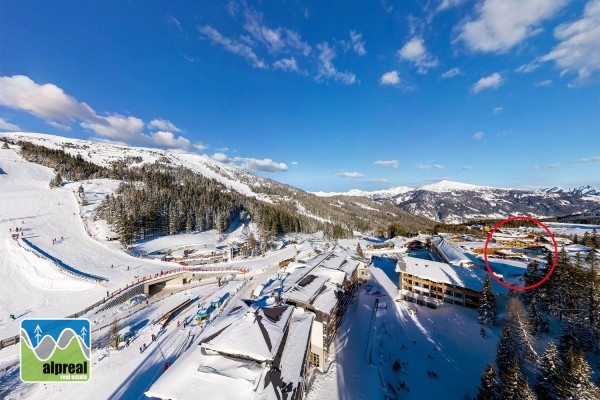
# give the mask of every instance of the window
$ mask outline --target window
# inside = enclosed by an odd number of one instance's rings
[[[310,362],[311,364],[316,366],[320,366],[319,357],[320,356],[316,354],[311,352],[310,355]]]

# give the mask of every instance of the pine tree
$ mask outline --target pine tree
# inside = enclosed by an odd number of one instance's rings
[[[530,318],[532,332],[535,336],[539,337],[541,334],[549,331],[549,324],[547,319],[542,312],[546,308],[544,303],[543,292],[539,287],[524,291],[521,296],[525,305]],[[537,261],[533,261],[527,266],[527,271],[524,275],[524,282],[526,286],[530,286],[538,282],[540,278],[539,265]]]
[[[551,341],[540,359],[540,368],[536,380],[535,389],[539,400],[554,400],[558,397],[557,390],[558,382],[559,378],[560,362],[555,344]]]
[[[586,280],[589,286],[586,303],[588,321],[594,333],[593,339],[596,344],[600,343],[600,275],[598,271],[597,260],[595,251],[590,251],[586,257],[586,261],[589,267],[589,272]]]
[[[518,297],[515,297],[510,300],[507,310],[508,317],[507,322],[511,327],[512,338],[514,341],[517,354],[519,358],[524,358],[528,360],[535,360],[537,356],[533,345],[534,341],[531,329],[531,322],[526,313],[522,304],[522,303]]]
[[[500,400],[499,386],[499,382],[498,377],[492,363],[489,363],[481,377],[481,381],[478,388],[478,392],[474,400]]]
[[[502,379],[499,385],[500,399],[503,400],[536,400],[537,398],[535,394],[530,388],[528,380],[521,370],[520,363],[517,358],[513,358],[502,375]]]
[[[54,178],[50,181],[50,185],[49,183],[50,188],[60,187],[62,185],[63,181],[62,177],[59,171],[57,173]]]
[[[583,347],[574,322],[568,322],[563,326],[563,330],[559,340],[558,349],[559,354],[564,357],[569,351],[577,351],[582,350]]]
[[[364,258],[364,254],[360,244],[359,242],[357,245],[356,251],[357,255],[361,257],[362,258]]]
[[[480,304],[478,308],[479,318],[480,322],[489,325],[498,325],[498,318],[497,313],[496,300],[492,290],[490,279],[488,273],[485,276],[481,297]]]
[[[512,338],[511,326],[506,322],[503,327],[502,333],[497,345],[497,352],[495,360],[498,371],[499,376],[503,379],[503,373],[508,370],[508,368],[513,359],[517,359],[517,354]]]
[[[565,356],[563,361],[559,379],[558,392],[559,399],[570,399],[593,400],[598,399],[600,395],[598,389],[590,380],[592,372],[582,351],[575,352],[570,349]]]

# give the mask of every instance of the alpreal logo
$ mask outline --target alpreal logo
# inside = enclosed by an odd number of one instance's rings
[[[58,318],[56,319],[24,319],[21,323],[21,355],[21,380],[25,382],[46,382],[50,381],[71,382],[82,382],[90,379],[90,353],[91,349],[90,330],[90,322],[86,319],[78,319]]]

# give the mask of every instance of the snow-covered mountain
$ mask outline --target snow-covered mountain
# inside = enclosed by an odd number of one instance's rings
[[[404,193],[383,198],[377,200],[391,202],[407,212],[446,223],[459,223],[476,219],[491,219],[504,218],[514,215],[526,215],[536,217],[549,217],[566,215],[583,212],[600,212],[600,197],[593,194],[598,190],[590,186],[575,189],[568,191],[546,190],[527,190],[481,186],[445,180],[436,183],[425,185]]]
[[[558,186],[545,188],[541,189],[542,192],[549,193],[567,193],[572,194],[585,195],[600,196],[600,189],[590,185],[581,186],[570,188],[563,188]]]
[[[325,192],[321,191],[317,192],[311,192],[314,194],[321,197],[346,196],[366,197],[373,199],[378,199],[387,198],[400,195],[414,190],[415,189],[405,186],[399,186],[387,189],[375,191],[366,191],[358,189],[352,189],[346,192]]]
[[[88,140],[76,139],[38,133],[14,132],[0,134],[15,141],[20,140],[53,149],[62,150],[75,157],[81,157],[86,161],[109,168],[117,161],[130,166],[136,166],[158,162],[170,166],[182,166],[221,183],[227,188],[249,197],[288,209],[292,208],[298,213],[321,222],[337,224],[357,230],[364,229],[372,229],[379,225],[384,226],[393,221],[402,222],[407,228],[417,231],[432,225],[431,221],[411,215],[385,202],[377,202],[366,196],[348,201],[336,198],[324,198],[276,181],[253,174],[240,168],[217,161],[207,156],[182,151],[137,147]],[[385,198],[401,193],[402,189],[380,194]]]

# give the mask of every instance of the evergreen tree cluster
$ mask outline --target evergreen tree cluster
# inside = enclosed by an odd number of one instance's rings
[[[73,156],[60,149],[51,149],[43,146],[39,146],[29,142],[20,141],[16,143],[20,146],[20,153],[26,160],[46,166],[53,169],[65,179],[70,180],[82,180],[96,178],[107,178],[111,177],[108,169],[84,160],[81,154]]]
[[[223,185],[183,167],[166,167],[160,163],[144,165],[140,167],[131,167],[127,170],[128,180],[121,183],[115,194],[107,195],[98,208],[97,218],[106,219],[108,223],[114,225],[123,243],[128,244],[137,239],[160,234],[172,235],[179,233],[215,229],[221,233],[227,231],[232,223],[239,218],[241,211],[247,211],[266,237],[288,232],[306,232],[311,230],[326,229],[322,224],[283,207],[260,202],[226,189]],[[330,230],[335,233],[335,227]]]

